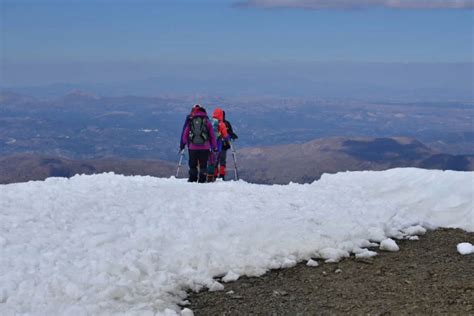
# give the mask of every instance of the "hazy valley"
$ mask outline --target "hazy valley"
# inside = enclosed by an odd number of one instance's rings
[[[310,182],[319,178],[322,173],[352,170],[379,170],[396,167],[414,167],[461,170],[473,170],[472,157],[474,153],[474,133],[473,129],[474,105],[466,102],[406,103],[264,97],[254,98],[226,98],[205,96],[183,97],[102,97],[75,90],[61,98],[43,99],[7,92],[0,94],[0,135],[1,179],[2,183],[44,178],[48,176],[70,176],[76,173],[94,173],[110,171],[127,174],[145,174],[157,176],[168,176],[174,174],[178,157],[178,142],[184,119],[193,104],[199,102],[211,112],[217,106],[224,108],[240,139],[236,142],[239,171],[242,178],[252,182],[267,183]],[[232,160],[229,152],[228,165],[232,167]]]

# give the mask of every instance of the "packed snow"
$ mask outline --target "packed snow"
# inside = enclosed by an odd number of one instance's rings
[[[387,239],[409,239],[411,234],[420,234],[437,227],[452,227],[474,232],[473,172],[433,171],[407,168],[376,172],[349,172],[323,176],[318,182],[302,185],[298,184],[266,186],[237,182],[222,182],[211,184],[188,183],[184,180],[108,174],[89,176],[76,176],[70,179],[52,178],[42,181],[0,186],[0,314],[67,315],[115,314],[144,315],[180,313],[179,303],[185,304],[186,290],[206,288],[213,290],[224,290],[223,282],[235,280],[243,275],[258,276],[271,269],[292,266],[301,261],[320,260],[333,263],[354,254],[361,258],[375,256],[376,252],[368,249]],[[193,311],[185,310],[184,314],[191,315]]]
[[[368,258],[373,257],[377,255],[377,252],[368,250],[369,249],[363,249],[363,251],[356,253],[355,256],[357,259]]]
[[[466,255],[474,253],[474,245],[471,245],[473,244],[467,242],[463,242],[458,244],[457,247],[458,252],[463,255]]]
[[[393,239],[389,238],[385,239],[380,243],[380,250],[387,251],[393,251],[391,252],[399,251],[399,248],[397,244]]]

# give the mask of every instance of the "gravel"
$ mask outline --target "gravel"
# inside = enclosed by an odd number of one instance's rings
[[[303,262],[292,268],[271,271],[260,277],[243,277],[234,282],[226,283],[224,291],[212,292],[204,291],[197,293],[189,293],[189,308],[197,315],[232,315],[263,314],[284,315],[369,314],[373,315],[406,314],[474,314],[474,255],[461,255],[457,252],[456,245],[461,242],[474,243],[474,234],[452,229],[440,229],[428,232],[415,241],[397,241],[401,251],[395,252],[381,252],[375,257],[357,259],[353,256],[338,263],[326,264],[320,261],[317,267],[308,266]]]

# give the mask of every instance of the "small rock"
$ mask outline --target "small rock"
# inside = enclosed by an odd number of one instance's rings
[[[343,271],[339,268],[335,270],[334,273],[338,274],[342,272]]]
[[[225,293],[228,295],[231,295],[235,293],[233,290],[231,290]]]
[[[374,259],[372,258],[356,258],[356,261],[359,262],[366,264],[372,264],[374,263]]]
[[[273,293],[273,295],[278,296],[285,296],[289,294],[286,291],[282,290],[274,290]]]

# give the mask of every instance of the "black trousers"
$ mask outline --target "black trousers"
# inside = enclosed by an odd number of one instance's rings
[[[224,167],[226,166],[227,150],[228,149],[223,149],[220,154],[219,160],[219,164],[220,166],[224,166]]]
[[[194,182],[198,181],[201,183],[206,182],[207,178],[207,166],[209,155],[209,150],[189,150],[189,175],[188,182]],[[197,170],[199,165],[199,171]]]

